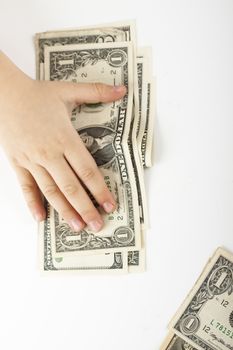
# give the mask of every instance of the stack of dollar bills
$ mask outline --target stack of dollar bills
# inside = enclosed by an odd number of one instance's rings
[[[208,262],[195,285],[178,311],[169,325],[170,332],[159,350],[233,350],[233,255],[221,248],[218,248],[214,255]]]
[[[84,142],[87,136],[103,144],[101,148],[88,148],[100,169],[108,187],[112,192],[117,202],[117,210],[111,214],[105,214],[100,210],[103,215],[105,224],[103,229],[98,233],[94,233],[86,226],[80,233],[73,232],[58,213],[45,201],[47,212],[47,219],[39,225],[39,242],[42,271],[77,271],[81,272],[96,271],[117,273],[122,272],[143,271],[145,267],[145,235],[147,227],[147,215],[143,168],[152,166],[152,158],[153,123],[155,112],[155,80],[152,75],[152,56],[150,48],[138,48],[136,44],[136,30],[134,22],[126,22],[62,31],[53,31],[36,34],[35,41],[36,45],[37,79],[55,81],[70,81],[80,83],[100,82],[112,85],[126,85],[127,93],[125,97],[113,103],[84,104],[73,111],[71,118],[74,127]]]

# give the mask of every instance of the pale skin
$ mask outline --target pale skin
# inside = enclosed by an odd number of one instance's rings
[[[81,231],[87,224],[92,231],[97,232],[103,227],[103,220],[99,212],[93,204],[84,187],[90,191],[100,206],[108,213],[113,212],[117,205],[111,193],[108,189],[100,172],[95,162],[72,125],[70,118],[72,110],[77,106],[84,103],[96,103],[101,102],[105,103],[117,100],[124,96],[126,90],[124,86],[115,87],[99,83],[93,84],[80,84],[60,82],[45,82],[33,80],[16,67],[4,53],[0,51],[0,144],[3,148],[16,174],[28,206],[32,214],[37,221],[42,221],[47,217],[42,201],[41,192],[59,213],[74,231]]]

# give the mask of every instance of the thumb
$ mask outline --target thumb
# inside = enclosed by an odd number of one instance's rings
[[[64,102],[64,103],[68,104],[67,103],[73,107],[80,105],[84,103],[96,103],[101,102],[106,103],[111,102],[117,100],[121,98],[125,95],[127,90],[125,86],[113,86],[101,83],[80,83],[60,82],[59,85],[61,96]]]

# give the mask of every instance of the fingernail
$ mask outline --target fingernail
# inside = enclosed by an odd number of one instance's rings
[[[115,86],[113,87],[114,91],[118,93],[125,92],[126,92],[126,87],[122,85],[123,86]]]
[[[94,221],[90,221],[88,224],[89,227],[92,231],[97,232],[102,228],[103,224],[103,222],[99,220],[92,220]]]
[[[103,202],[103,207],[106,212],[109,213],[113,212],[115,207],[111,202],[105,202],[104,204]]]
[[[42,221],[43,219],[44,221],[44,217],[45,218],[43,214],[39,212],[35,212],[33,215],[35,220],[38,222]]]
[[[82,222],[79,220],[75,218],[70,220],[70,224],[71,228],[75,231],[80,231],[83,227],[84,226]]]

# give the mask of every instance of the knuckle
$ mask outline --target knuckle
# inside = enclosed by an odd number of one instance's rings
[[[50,152],[52,151],[43,147],[41,147],[37,149],[35,159],[36,157],[36,162],[38,162],[40,164],[46,164],[51,162],[52,161],[56,160],[58,157],[58,155],[53,152]]]
[[[49,159],[49,154],[48,150],[47,150],[44,148],[39,148],[37,151],[37,155],[38,159],[43,160],[49,160],[48,157]]]
[[[63,188],[65,195],[72,196],[77,194],[78,192],[78,186],[73,184],[67,184],[66,186],[65,184]]]
[[[21,165],[20,161],[17,157],[13,156],[10,156],[9,158],[12,165],[16,167],[19,167]]]
[[[32,199],[28,201],[27,200],[27,204],[29,208],[29,209],[33,209],[34,207],[38,205],[38,201],[36,199]]]
[[[58,189],[56,185],[54,184],[48,184],[50,185],[46,185],[43,192],[44,192],[44,194],[46,197],[50,197],[54,196],[58,194]]]
[[[82,218],[85,222],[89,222],[93,220],[95,220],[99,218],[99,216],[96,209],[95,209],[93,205],[93,209],[87,209],[80,212],[80,214]]]
[[[80,178],[85,182],[89,182],[88,181],[93,179],[95,176],[96,170],[92,167],[86,167],[82,169],[80,169],[79,174]]]
[[[93,87],[98,98],[101,99],[104,95],[104,90],[105,92],[104,85],[101,83],[93,83]]]
[[[72,210],[73,209],[67,208],[62,208],[60,213],[62,218],[65,220],[68,220],[74,216],[74,214]]]
[[[20,185],[22,186],[21,187],[24,194],[28,194],[34,192],[35,188],[33,184],[28,183],[24,183]]]
[[[24,152],[20,152],[22,153],[13,156],[9,156],[10,161],[14,168],[24,167],[27,168],[30,163],[30,159],[28,155]]]

